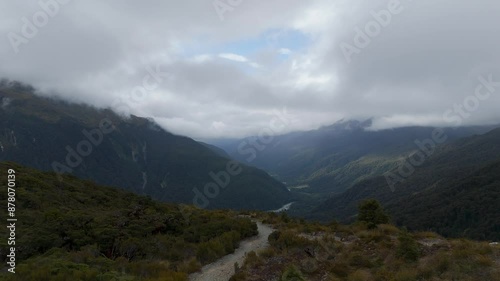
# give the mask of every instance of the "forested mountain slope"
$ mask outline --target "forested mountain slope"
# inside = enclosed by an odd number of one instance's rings
[[[314,211],[313,217],[327,219],[336,218],[344,221],[354,219],[358,202],[367,198],[376,198],[389,210],[395,222],[409,227],[413,229],[432,230],[451,236],[464,236],[480,239],[500,240],[500,204],[500,136],[500,128],[484,134],[465,138],[439,146],[431,156],[407,178],[403,182],[396,184],[393,192],[384,176],[370,178],[357,184],[347,191],[328,200]],[[397,168],[392,173],[398,175]]]
[[[82,178],[91,179],[101,184],[121,187],[139,194],[145,194],[162,201],[173,202],[194,203],[204,208],[275,209],[289,202],[290,194],[283,184],[275,180],[264,171],[234,162],[190,138],[174,135],[161,128],[153,121],[143,118],[132,116],[126,119],[109,110],[100,110],[84,105],[72,104],[54,99],[43,98],[33,94],[34,88],[18,83],[4,81],[0,87],[0,161],[13,161],[42,170],[70,173]]]

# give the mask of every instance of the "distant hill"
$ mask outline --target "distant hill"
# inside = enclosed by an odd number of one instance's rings
[[[307,187],[300,190],[309,193],[341,193],[361,181],[371,177],[378,176],[399,166],[407,155],[418,149],[414,141],[430,138],[434,127],[411,127],[374,131],[369,130],[372,121],[342,120],[333,125],[306,132],[296,132],[274,137],[272,145],[266,145],[262,151],[250,144],[258,142],[258,137],[251,137],[237,141],[213,141],[212,143],[226,150],[231,157],[240,161],[248,163],[265,170],[291,187]],[[448,128],[444,129],[449,141],[464,137],[487,132],[494,127],[466,127],[457,129]]]
[[[139,194],[148,195],[155,199],[168,202],[195,203],[201,207],[216,208],[257,209],[266,210],[279,208],[290,201],[290,193],[283,184],[275,180],[264,171],[231,161],[220,151],[218,152],[189,138],[174,135],[162,129],[151,120],[134,116],[127,119],[121,117],[109,110],[99,110],[89,106],[74,104],[33,95],[35,89],[19,83],[2,81],[0,88],[0,161],[13,161],[42,170],[65,172],[106,185],[121,187]]]
[[[500,240],[500,172],[500,129],[496,129],[483,135],[478,135],[461,139],[439,146],[433,155],[427,159],[421,167],[417,167],[414,173],[403,182],[396,185],[394,192],[392,192],[384,176],[374,177],[358,183],[347,191],[328,200],[314,210],[312,217],[328,220],[334,218],[344,221],[354,220],[357,205],[361,200],[369,198],[376,198],[388,209],[397,224],[407,226],[411,229],[436,231],[447,236],[458,237],[468,237],[478,239]]]

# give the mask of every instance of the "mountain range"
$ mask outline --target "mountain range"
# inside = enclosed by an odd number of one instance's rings
[[[265,146],[250,163],[267,171],[276,178],[286,183],[297,199],[287,213],[291,215],[326,222],[333,220],[348,223],[356,220],[358,203],[367,199],[378,199],[390,214],[395,224],[415,230],[429,230],[453,237],[467,237],[478,239],[500,240],[499,194],[500,190],[498,163],[500,159],[500,129],[490,126],[437,128],[431,127],[407,127],[375,131],[370,129],[372,123],[370,119],[365,121],[343,120],[333,125],[306,132],[295,132],[274,137],[274,145]],[[258,136],[239,140],[213,142],[224,148],[230,156],[243,162],[247,160],[247,147],[240,145],[257,142]],[[436,136],[443,139],[433,141]]]
[[[232,160],[220,151],[215,152],[213,148],[189,138],[172,134],[159,127],[153,120],[134,116],[126,117],[121,116],[108,109],[97,109],[87,105],[70,103],[53,98],[48,98],[37,95],[32,87],[16,82],[3,81],[0,86],[0,161],[12,161],[44,171],[53,171],[55,176],[70,174],[102,184],[121,187],[139,194],[148,195],[160,201],[189,203],[205,208],[257,209],[262,210],[276,209],[290,201],[291,194],[283,184],[269,176],[266,172]]]
[[[32,87],[16,82],[3,81],[0,86],[0,161],[12,161],[44,171],[52,171],[54,177],[62,180],[65,173],[106,185],[119,187],[160,201],[193,204],[201,208],[275,210],[284,205],[288,214],[312,220],[350,222],[355,221],[358,204],[365,199],[377,199],[390,214],[394,223],[415,230],[431,230],[447,236],[491,240],[500,240],[499,194],[500,186],[500,130],[492,126],[461,127],[455,128],[409,127],[381,130],[371,130],[372,120],[359,121],[345,120],[310,131],[290,133],[273,137],[272,142],[265,145],[261,138],[253,137],[237,140],[213,140],[204,143],[170,133],[150,119],[134,116],[124,117],[112,111],[40,96]]]
[[[233,158],[245,163],[250,164],[267,171],[281,181],[285,182],[289,187],[314,192],[340,193],[346,190],[356,183],[364,179],[380,175],[400,165],[407,156],[418,149],[416,142],[431,138],[434,127],[407,127],[375,131],[370,129],[373,120],[369,119],[364,121],[348,120],[342,120],[330,126],[326,126],[316,130],[301,132],[294,132],[284,135],[274,136],[273,144],[264,146],[262,151],[258,151],[257,157],[249,157],[249,150],[246,144],[258,142],[258,137],[249,137],[241,140],[225,141],[214,141],[213,144],[223,148]],[[443,128],[448,142],[463,137],[484,133],[490,130],[495,126],[479,126],[475,127],[451,128]]]

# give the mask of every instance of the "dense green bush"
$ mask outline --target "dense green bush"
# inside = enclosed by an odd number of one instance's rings
[[[399,243],[397,250],[397,255],[402,258],[403,258],[407,261],[414,261],[418,260],[420,254],[420,250],[419,249],[418,244],[410,233],[405,229],[401,231],[398,237]]]
[[[300,271],[295,266],[291,266],[284,271],[280,279],[280,281],[304,281],[306,280]]]
[[[295,247],[299,247],[310,244],[308,240],[302,237],[301,237],[290,231],[286,231],[282,232],[278,231],[272,232],[268,239],[270,244],[274,247],[275,247],[281,250],[287,250]]]

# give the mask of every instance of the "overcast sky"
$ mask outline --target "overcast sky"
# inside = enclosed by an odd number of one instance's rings
[[[169,131],[196,138],[239,137],[258,133],[269,126],[277,113],[287,120],[286,127],[277,133],[315,128],[333,123],[342,118],[355,119],[374,117],[374,129],[410,125],[500,124],[500,85],[483,82],[487,80],[500,81],[500,1],[403,0],[399,1],[377,0],[223,0],[143,1],[121,0],[98,1],[90,0],[43,0],[39,1],[0,1],[0,76],[32,84],[46,94],[55,94],[75,101],[89,103],[100,107],[113,106],[120,111],[153,118]],[[455,107],[464,103],[468,104],[460,114]],[[478,87],[482,98],[473,97]]]

